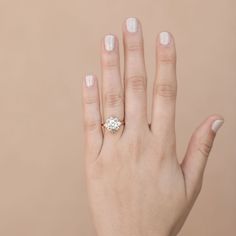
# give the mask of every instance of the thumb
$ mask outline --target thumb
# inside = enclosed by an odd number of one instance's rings
[[[189,198],[196,197],[199,193],[201,189],[203,176],[205,167],[217,132],[224,122],[223,118],[219,116],[210,116],[196,129],[191,138],[184,158],[181,164],[182,170],[185,178],[186,188],[186,193]]]

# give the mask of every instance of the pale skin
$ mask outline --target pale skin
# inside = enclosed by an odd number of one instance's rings
[[[103,39],[101,43],[101,64],[102,74],[101,78],[93,76],[89,83],[83,82],[84,131],[85,137],[86,175],[90,204],[96,230],[98,236],[170,236],[177,235],[185,221],[201,189],[204,171],[217,131],[223,123],[223,117],[219,115],[211,115],[202,122],[192,134],[184,158],[177,158],[176,147],[175,122],[175,113],[177,89],[176,68],[176,54],[174,38],[171,33],[158,34],[156,41],[156,73],[153,88],[151,123],[147,118],[147,75],[145,65],[143,39],[141,23],[137,19],[137,32],[131,32],[127,31],[127,20],[123,24],[124,63],[125,61],[124,76],[121,75],[119,57],[119,39],[114,35],[114,49],[107,51]],[[100,125],[110,116],[116,116],[125,122],[116,133],[112,133]],[[99,86],[101,86],[101,94],[99,94]]]

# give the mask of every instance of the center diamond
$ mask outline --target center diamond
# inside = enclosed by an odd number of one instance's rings
[[[113,133],[119,129],[121,124],[121,123],[117,117],[111,117],[107,118],[105,123],[104,125],[107,129]]]

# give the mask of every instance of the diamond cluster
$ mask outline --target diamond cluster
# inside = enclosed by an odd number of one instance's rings
[[[107,118],[105,123],[104,126],[106,129],[113,133],[115,132],[120,128],[121,124],[121,123],[117,117],[110,117],[108,118]]]

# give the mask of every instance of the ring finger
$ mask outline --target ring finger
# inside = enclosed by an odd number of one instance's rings
[[[104,123],[109,116],[118,117],[123,122],[124,116],[124,95],[122,85],[120,70],[119,46],[117,37],[113,35],[109,34],[103,38],[102,47],[101,59],[102,67],[102,87],[103,111],[103,115]],[[110,141],[111,136],[114,138],[118,137],[122,134],[123,126],[121,126],[115,135],[111,133],[105,129],[105,135],[104,140],[108,135]]]

